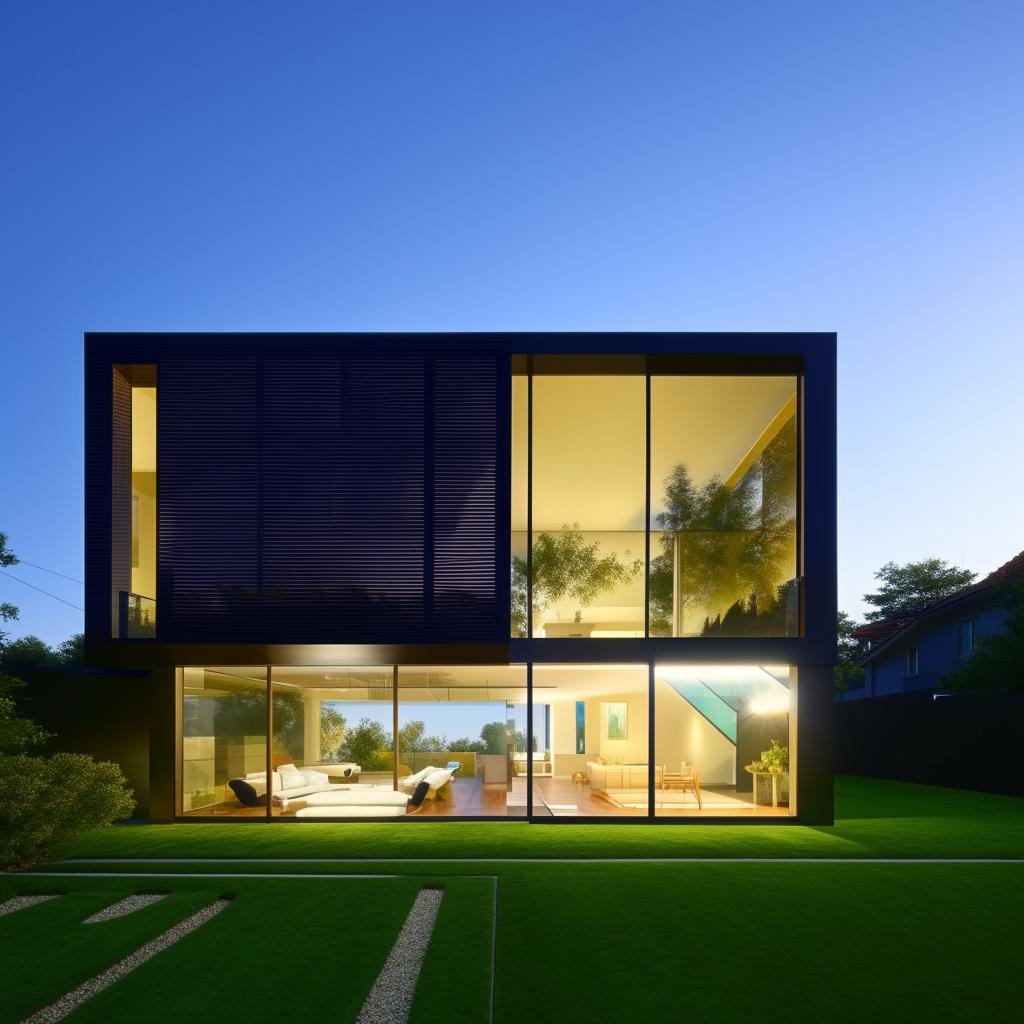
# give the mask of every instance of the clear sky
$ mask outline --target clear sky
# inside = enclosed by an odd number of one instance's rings
[[[1014,2],[689,3],[514,2],[374,3],[40,3],[5,4],[0,25],[0,524],[22,559],[82,578],[82,332],[89,330],[835,330],[839,332],[840,604],[854,613],[879,564],[937,555],[986,573],[1024,547],[1024,354],[1024,3]],[[33,632],[55,643],[82,626],[78,611],[0,576],[0,598],[22,606],[13,634]],[[80,606],[79,586],[22,564],[15,575]]]

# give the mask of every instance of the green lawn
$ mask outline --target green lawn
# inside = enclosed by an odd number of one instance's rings
[[[235,896],[231,906],[193,935],[153,959],[68,1017],[72,1022],[282,1019],[352,1022],[417,892],[425,884],[445,885],[446,894],[418,987],[412,1021],[469,1024],[488,1020],[494,892],[498,891],[494,1020],[499,1024],[581,1021],[706,1022],[984,1022],[1014,1019],[1024,994],[1018,960],[1024,944],[1024,863],[643,863],[651,856],[1024,857],[1024,801],[878,781],[842,779],[839,786],[840,821],[834,829],[787,827],[598,827],[447,823],[124,827],[87,836],[76,853],[93,856],[246,856],[400,858],[326,863],[54,865],[62,877],[0,877],[0,899],[12,893],[66,891],[69,895],[0,920],[0,960],[22,983],[10,1003],[0,999],[0,1022],[17,1020],[222,893]],[[169,891],[172,898],[118,922],[85,927],[76,922],[99,907],[133,891]],[[530,863],[540,856],[634,856],[634,863]],[[527,857],[514,863],[421,863],[412,857]],[[254,874],[389,874],[389,878],[255,878]]]
[[[58,899],[0,918],[0,948],[5,976],[19,982],[5,988],[0,1004],[0,1024],[14,1023],[69,991],[200,908],[227,894],[232,905],[193,933],[85,1003],[67,1019],[78,1024],[144,1020],[148,1022],[289,1020],[354,1021],[424,879],[404,877],[388,879],[339,880],[161,879],[155,885],[135,878],[129,884],[106,878],[68,878],[57,885],[0,878],[0,900],[14,894],[64,892]],[[443,879],[446,890],[413,1007],[412,1024],[425,1024],[441,1018],[459,1024],[485,1020],[489,1003],[493,884],[488,878]],[[83,926],[82,918],[134,892],[169,892],[162,902],[114,921]]]
[[[93,832],[79,840],[72,855],[90,857],[327,857],[331,858],[504,857],[973,857],[1015,857],[1024,855],[1024,802],[1014,798],[886,781],[841,776],[837,781],[837,824],[827,829],[774,824],[730,826],[524,824],[520,822],[437,822],[426,820],[334,824],[293,822],[270,824],[243,822],[217,824],[131,825]]]

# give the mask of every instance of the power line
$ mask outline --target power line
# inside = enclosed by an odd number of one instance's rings
[[[45,567],[32,563],[31,563],[19,558],[17,564],[21,564],[45,571],[52,574],[76,583],[80,585],[84,585],[84,582],[78,579]]]
[[[8,577],[43,594],[61,602],[77,610],[84,612],[83,608],[47,591],[10,574],[0,569],[0,574]]]

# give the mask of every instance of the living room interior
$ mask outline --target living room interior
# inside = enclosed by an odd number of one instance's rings
[[[649,757],[649,686],[647,665],[534,665],[533,670],[533,737],[528,743],[526,666],[399,666],[396,689],[393,667],[271,667],[272,710],[270,812],[274,818],[374,817],[526,817],[531,794],[533,817],[677,817],[774,816],[791,814],[789,753],[794,732],[790,711],[790,670],[784,666],[654,666],[654,758]],[[267,815],[267,668],[181,668],[180,814],[186,817],[258,817]],[[420,781],[427,788],[415,805],[409,804]],[[647,785],[653,772],[653,806]],[[532,761],[532,794],[526,791]]]

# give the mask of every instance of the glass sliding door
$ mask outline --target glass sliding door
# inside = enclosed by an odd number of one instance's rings
[[[797,379],[792,376],[651,376],[651,501],[650,632],[652,636],[763,636],[800,634],[797,553]]]
[[[181,706],[178,788],[178,813],[190,816],[264,816],[266,812],[267,707],[265,666],[248,667],[187,668],[177,669]]]
[[[394,791],[393,722],[393,670],[391,666],[329,667],[271,667],[273,706],[272,758],[274,795],[271,806],[274,817],[317,816],[317,809],[331,807],[332,794],[343,793],[357,787],[379,787],[388,791]]]
[[[430,786],[422,814],[434,816],[523,816],[526,812],[526,675],[525,666],[400,666],[398,682],[398,758],[400,783],[409,789],[425,779]]]
[[[538,665],[533,666],[533,738],[531,754],[533,761],[533,816],[581,817],[604,816],[643,817],[648,812],[649,736],[648,666],[644,665]]]
[[[795,813],[795,783],[796,779],[794,673],[785,665],[683,665],[659,664],[655,666],[655,761],[665,767],[655,789],[655,815],[668,817],[787,816]]]

